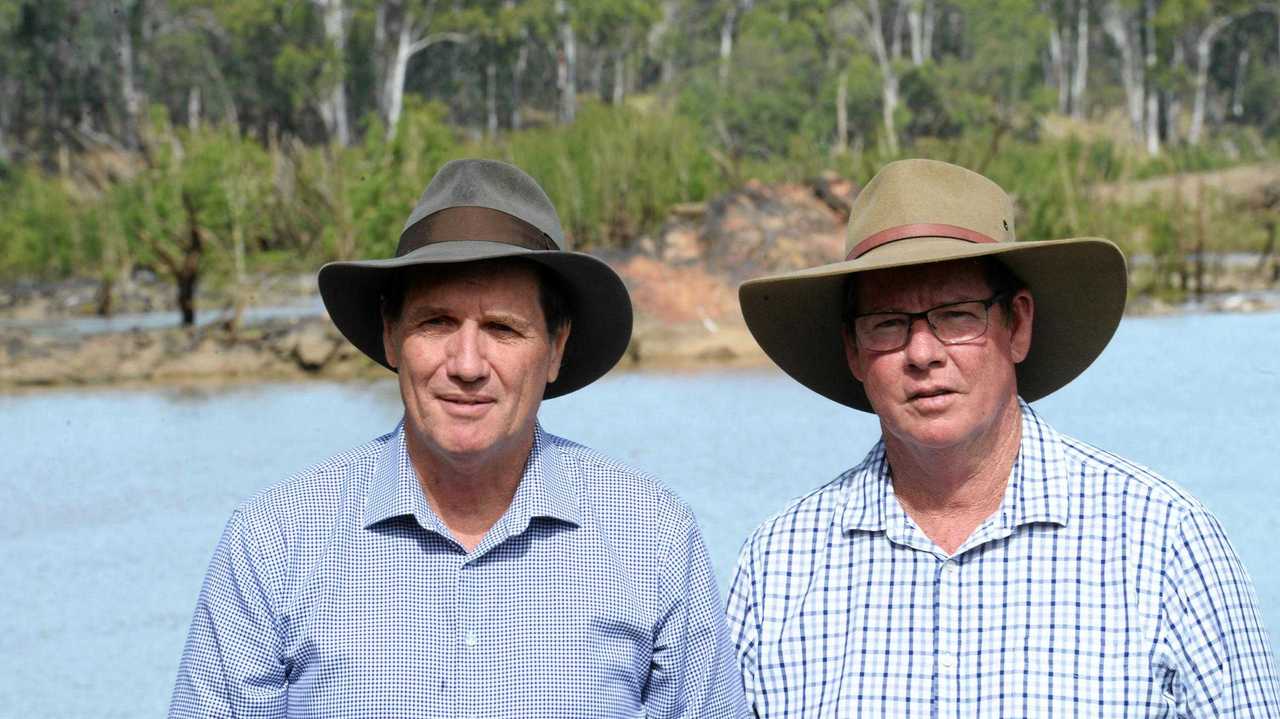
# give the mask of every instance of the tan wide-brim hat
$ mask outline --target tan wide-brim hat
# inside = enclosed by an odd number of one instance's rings
[[[943,162],[915,159],[887,164],[863,189],[851,206],[844,260],[804,270],[750,280],[739,288],[740,303],[748,328],[769,357],[798,382],[835,401],[866,412],[873,412],[862,385],[850,372],[842,341],[842,316],[846,278],[859,272],[969,258],[996,257],[1028,286],[1035,303],[1031,350],[1016,370],[1019,394],[1028,401],[1044,397],[1070,382],[1090,365],[1106,346],[1120,322],[1126,299],[1127,272],[1123,254],[1113,242],[1099,238],[1015,242],[1013,201],[996,183],[974,172]]]
[[[491,160],[467,159],[448,162],[434,176],[406,222],[393,258],[329,263],[322,267],[317,281],[329,317],[348,340],[370,358],[393,371],[384,354],[381,300],[384,289],[407,267],[456,264],[512,257],[539,264],[555,275],[566,292],[572,324],[557,379],[546,386],[544,398],[555,398],[586,386],[609,371],[624,354],[631,337],[633,318],[630,296],[621,278],[604,262],[587,254],[570,251],[554,205],[534,179],[511,164]]]

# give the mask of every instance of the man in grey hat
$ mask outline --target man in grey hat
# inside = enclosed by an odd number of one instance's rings
[[[1126,269],[1118,247],[1096,238],[1014,243],[1012,201],[993,181],[941,161],[911,160],[889,164],[868,184],[852,206],[844,261],[744,284],[739,295],[748,327],[772,359],[797,380],[830,399],[878,416],[883,436],[859,464],[762,524],[742,550],[729,602],[729,619],[749,700],[759,717],[993,717],[1280,716],[1280,701],[1270,643],[1260,621],[1252,584],[1214,517],[1184,490],[1143,468],[1055,431],[1027,404],[1067,384],[1098,356],[1119,324],[1125,300]]]
[[[620,279],[603,261],[568,250],[554,207],[535,181],[512,165],[463,159],[445,165],[433,179],[407,222],[394,259],[326,264],[319,274],[321,293],[333,322],[360,350],[398,374],[405,415],[395,430],[261,493],[236,509],[215,552],[196,607],[169,716],[730,717],[746,709],[707,553],[691,510],[653,479],[542,429],[536,418],[541,401],[584,387],[608,371],[625,351],[632,325],[630,299]]]

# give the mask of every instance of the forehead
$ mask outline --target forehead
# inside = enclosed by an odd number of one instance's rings
[[[983,264],[977,260],[956,260],[945,262],[875,270],[858,274],[855,286],[858,312],[866,312],[884,309],[921,310],[938,304],[967,299],[985,299],[991,291]]]
[[[478,300],[499,301],[508,304],[538,306],[539,278],[535,269],[527,264],[518,262],[479,262],[454,265],[437,265],[416,268],[404,278],[405,306],[429,302]]]

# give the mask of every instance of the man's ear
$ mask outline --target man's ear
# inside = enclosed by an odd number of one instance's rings
[[[564,324],[551,341],[551,355],[549,359],[547,377],[547,383],[553,382],[557,379],[561,366],[563,360],[564,352],[571,329],[571,320],[566,320]]]
[[[1029,290],[1023,288],[1015,294],[1011,302],[1012,314],[1010,328],[1010,349],[1012,358],[1015,364],[1024,360],[1029,353],[1031,346],[1034,315],[1034,300]]]
[[[842,324],[841,333],[846,360],[851,373],[855,379],[862,383],[864,375],[861,369],[856,341],[847,325]]]
[[[399,345],[396,333],[397,323],[389,319],[386,315],[382,315],[382,339],[385,356],[388,364],[392,369],[398,369],[399,361]]]

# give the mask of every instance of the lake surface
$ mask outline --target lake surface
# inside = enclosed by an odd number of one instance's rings
[[[255,491],[391,428],[400,416],[395,385],[387,382],[270,384],[215,389],[73,390],[0,396],[0,673],[0,715],[18,717],[137,717],[164,715],[192,609],[210,554],[234,505]],[[1280,532],[1280,314],[1206,315],[1126,320],[1106,354],[1075,383],[1034,405],[1058,429],[1147,465],[1187,487],[1217,514],[1254,579],[1274,645],[1280,634],[1280,581],[1273,545]],[[691,373],[616,373],[582,391],[542,405],[543,426],[657,474],[692,506],[701,521],[723,589],[743,539],[763,519],[858,461],[879,434],[874,418],[824,400],[774,370]]]

